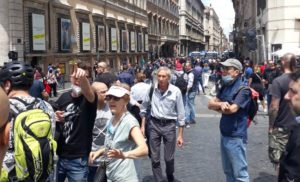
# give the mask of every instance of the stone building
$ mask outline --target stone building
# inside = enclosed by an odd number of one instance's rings
[[[148,25],[149,29],[148,28],[149,40],[149,55],[150,59],[161,57],[173,57],[178,55],[179,35],[179,9],[178,0],[147,0]]]
[[[300,1],[290,0],[251,0],[247,1],[239,0],[233,0],[233,5],[236,13],[236,17],[234,27],[234,36],[235,52],[242,57],[249,57],[257,63],[273,58],[272,53],[279,49],[300,48]]]
[[[118,69],[122,63],[128,62],[141,64],[147,59],[148,43],[148,26],[146,6],[146,0],[124,0],[122,1],[114,0],[24,0],[1,0],[0,5],[0,23],[4,29],[0,30],[1,35],[7,35],[0,38],[1,49],[0,56],[0,61],[4,62],[8,51],[14,51],[18,52],[18,60],[24,60],[34,65],[39,65],[46,71],[48,64],[58,65],[64,73],[69,74],[71,70],[73,61],[78,58],[82,61],[92,65],[97,61],[106,61],[114,69]]]
[[[205,44],[206,43],[205,49],[208,51],[214,51],[218,52],[220,51],[222,36],[223,33],[220,24],[219,18],[214,9],[210,6],[206,6],[205,8],[204,25]]]
[[[204,27],[204,12],[205,8],[201,0],[181,0],[179,1],[180,7],[179,15],[180,19],[179,33],[180,45],[180,55],[183,56],[187,56],[189,52],[196,51],[201,51],[205,49]]]

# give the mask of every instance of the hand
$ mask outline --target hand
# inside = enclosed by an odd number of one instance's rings
[[[183,137],[182,136],[178,136],[177,141],[177,146],[181,148],[183,146],[184,140],[183,142]]]
[[[97,152],[90,152],[89,157],[89,164],[91,165],[98,156],[97,157]]]
[[[269,128],[269,129],[268,133],[271,134],[273,130],[273,128]]]
[[[125,159],[126,157],[124,153],[125,152],[120,151],[122,150],[116,149],[112,149],[108,151],[107,156],[110,158],[116,158]]]
[[[56,111],[55,114],[55,120],[59,122],[63,122],[64,120],[64,111]]]
[[[222,111],[226,111],[225,110],[229,109],[230,105],[228,102],[221,102],[220,106]]]

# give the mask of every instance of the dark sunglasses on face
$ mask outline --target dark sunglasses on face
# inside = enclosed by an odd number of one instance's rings
[[[113,96],[111,95],[107,95],[105,99],[108,101],[110,101],[112,98],[114,101],[118,101],[122,98],[120,97]]]

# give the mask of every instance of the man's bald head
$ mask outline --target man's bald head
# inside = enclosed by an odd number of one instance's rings
[[[1,172],[3,159],[6,153],[7,145],[8,147],[9,136],[10,124],[6,124],[8,121],[9,109],[10,111],[9,101],[7,96],[3,89],[0,86],[0,112],[1,110],[0,119],[0,158],[0,174],[1,176]]]
[[[107,63],[105,62],[101,62],[97,63],[97,69],[96,67],[97,74],[101,74],[106,71],[107,71]]]
[[[102,109],[103,108],[99,108],[99,107],[103,107],[103,106],[105,103],[106,91],[107,93],[108,88],[106,84],[101,82],[94,82],[92,85],[93,90],[96,92],[98,97],[98,109]]]
[[[9,113],[10,108],[9,103],[9,102],[8,98],[6,94],[2,88],[0,88],[0,112],[1,110],[0,119],[0,128],[4,127],[3,126],[7,121]]]
[[[108,89],[105,83],[101,82],[95,82],[92,84],[92,89],[93,87],[94,91],[98,92],[96,91],[105,89],[107,90]]]

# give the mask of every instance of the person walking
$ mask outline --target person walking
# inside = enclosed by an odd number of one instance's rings
[[[169,83],[171,72],[169,68],[165,67],[160,67],[157,72],[157,76],[158,82],[154,87],[153,91],[152,96],[147,96],[145,100],[142,104],[141,114],[142,118],[142,122],[141,129],[143,134],[145,135],[145,126],[149,124],[149,138],[146,139],[149,140],[149,145],[151,153],[151,159],[153,175],[156,182],[161,182],[164,180],[161,167],[160,160],[160,149],[162,138],[164,145],[164,157],[166,165],[166,170],[167,178],[169,182],[173,182],[175,178],[174,177],[174,157],[176,142],[178,147],[182,147],[184,142],[183,139],[183,128],[185,124],[185,114],[183,101],[181,91],[175,86]],[[151,116],[150,119],[146,124],[146,117],[148,108]],[[179,123],[178,136],[176,141],[176,120]]]
[[[197,91],[199,95],[200,93],[200,86],[201,88],[201,89],[204,95],[206,94],[205,91],[205,89],[203,85],[202,71],[202,67],[201,67],[199,62],[197,62],[195,67],[194,69],[194,73],[193,71],[195,78],[196,76],[197,80],[196,78],[198,86],[197,89],[198,87]]]
[[[52,97],[52,91],[55,98],[56,96],[57,98],[57,80],[55,72],[52,67],[50,70],[49,68],[49,70],[46,77],[47,77],[47,82],[51,88],[51,90],[49,96]]]
[[[228,59],[224,62],[221,62],[222,66],[222,77],[223,85],[220,91],[217,96],[209,100],[208,107],[210,109],[221,113],[222,115],[220,122],[221,140],[221,145],[220,143],[223,170],[226,176],[226,181],[229,182],[249,182],[249,178],[247,161],[246,156],[247,129],[248,109],[250,102],[251,97],[251,93],[250,89],[242,89],[243,83],[241,74],[242,74],[243,67],[239,60],[235,59]]]
[[[269,87],[269,93],[272,97],[269,110],[269,148],[268,152],[270,161],[274,164],[276,172],[278,172],[279,163],[281,155],[285,148],[285,146],[288,141],[289,135],[291,130],[296,124],[295,117],[294,117],[290,106],[284,98],[285,94],[287,93],[289,88],[289,84],[291,80],[290,74],[296,69],[296,59],[295,55],[288,53],[281,58],[281,62],[283,70],[283,74],[273,80],[271,87]]]
[[[260,69],[258,65],[256,65],[254,69],[254,71],[250,76],[248,80],[248,86],[252,88],[259,93],[259,99],[262,106],[263,111],[266,113],[267,113],[267,109],[264,98],[264,94],[265,92],[262,79],[262,75],[260,71]]]
[[[126,84],[119,83],[121,84],[115,84],[111,86],[106,95],[106,100],[108,101],[109,107],[113,115],[107,126],[107,131],[105,141],[105,147],[95,152],[90,152],[90,163],[92,163],[97,157],[102,156],[106,157],[105,166],[106,164],[106,173],[108,181],[121,182],[138,182],[138,177],[135,165],[133,160],[141,157],[147,155],[148,149],[138,123],[136,119],[127,111],[126,106],[130,99],[130,87]]]
[[[209,66],[208,63],[204,63],[203,72],[203,84],[204,88],[208,88],[208,84],[211,71]]]
[[[194,124],[196,123],[195,118],[195,98],[197,94],[198,86],[197,78],[194,75],[191,62],[187,62],[185,66],[186,72],[188,76],[187,94],[186,97],[185,114],[186,128],[190,128],[190,124]]]
[[[296,118],[297,124],[292,130],[287,144],[284,152],[282,156],[281,157],[280,162],[278,182],[289,182],[293,181],[295,182],[300,181],[300,155],[299,157],[300,149],[300,71],[299,71],[292,73],[290,76],[291,80],[288,91],[284,97],[284,99],[288,101],[289,105],[290,105],[294,115]]]
[[[109,121],[112,117],[112,115],[106,100],[105,101],[106,94],[108,90],[107,85],[101,82],[95,82],[91,85],[94,91],[98,96],[97,107],[97,113],[94,125],[93,132],[93,138],[92,147],[91,151],[94,152],[102,148],[104,148],[104,143],[107,130],[108,123]],[[98,172],[101,170],[105,170],[101,168],[101,163],[100,159],[96,160],[89,164],[88,182],[94,182],[95,175],[98,168]]]

